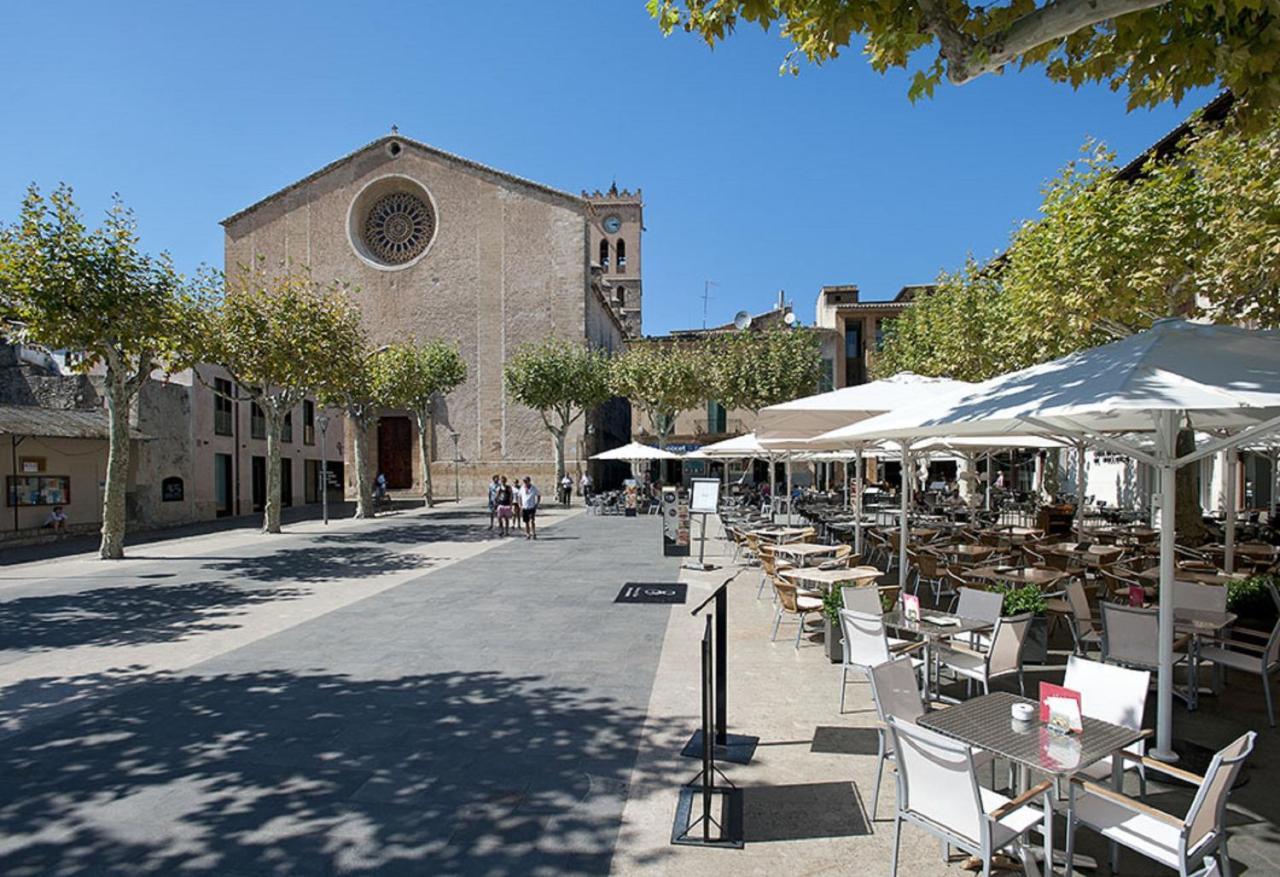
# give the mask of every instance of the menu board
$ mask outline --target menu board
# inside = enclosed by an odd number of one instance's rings
[[[694,478],[692,482],[692,495],[689,510],[694,513],[713,514],[717,512],[718,506],[720,483],[719,479],[704,479]]]

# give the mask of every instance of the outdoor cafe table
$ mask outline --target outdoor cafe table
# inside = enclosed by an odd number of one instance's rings
[[[949,613],[933,610],[922,609],[919,620],[908,618],[900,607],[883,615],[885,626],[920,637],[924,642],[923,666],[924,670],[923,688],[926,699],[933,699],[931,692],[931,677],[937,678],[933,671],[932,662],[936,654],[936,643],[943,639],[959,635],[987,630],[993,627],[992,622],[963,617]]]
[[[1014,525],[1004,525],[995,527],[988,531],[1002,544],[1012,547],[1032,539],[1039,538],[1042,534],[1042,530]]]
[[[1189,712],[1198,708],[1199,684],[1198,676],[1200,643],[1203,637],[1215,638],[1225,629],[1237,621],[1236,613],[1174,607],[1175,631],[1191,635],[1188,653],[1188,683],[1185,701]]]
[[[1248,574],[1244,573],[1227,574],[1221,571],[1213,572],[1177,569],[1174,574],[1175,580],[1188,581],[1211,585],[1226,585],[1231,582],[1244,578]],[[1136,574],[1139,579],[1159,584],[1160,579],[1160,572],[1159,567],[1154,567]]]
[[[1111,754],[1132,744],[1141,738],[1141,732],[1086,716],[1082,717],[1083,732],[1064,736],[1053,735],[1039,721],[1031,723],[1029,730],[1015,730],[1012,725],[1011,708],[1014,703],[1028,703],[1038,707],[1038,701],[1003,692],[993,692],[920,717],[917,724],[976,748],[1006,758],[1019,769],[1018,791],[1026,788],[1028,771],[1038,771],[1047,775],[1057,784]],[[1047,813],[1045,823],[1045,853],[1052,849],[1052,815]],[[1077,857],[1077,864],[1085,864],[1082,857]]]
[[[785,527],[769,527],[754,530],[750,532],[762,539],[776,544],[780,544],[801,538],[809,531],[805,528]]]
[[[825,589],[848,584],[859,586],[874,584],[882,572],[876,567],[863,566],[843,569],[823,569],[816,567],[803,567],[780,570],[779,575],[786,579],[798,583],[815,584]]]
[[[773,548],[774,555],[791,559],[800,566],[804,566],[812,559],[816,557],[828,556],[836,552],[840,546],[811,543],[785,543]]]
[[[943,546],[934,546],[934,550],[950,559],[960,563],[974,563],[983,561],[996,553],[996,549],[992,546],[968,543],[960,543]]]
[[[1073,542],[1062,542],[1039,546],[1038,549],[1041,553],[1065,556],[1083,565],[1094,567],[1108,563],[1119,557],[1123,549],[1116,546],[1090,545],[1087,549],[1082,550],[1077,547],[1079,543]]]
[[[967,571],[966,576],[997,582],[1005,582],[1021,586],[1035,585],[1043,589],[1053,586],[1068,574],[1058,570],[1043,569],[1038,567],[978,567]]]

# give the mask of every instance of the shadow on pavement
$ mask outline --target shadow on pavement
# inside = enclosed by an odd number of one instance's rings
[[[606,874],[626,799],[643,714],[572,687],[547,685],[541,677],[478,672],[443,673],[379,680],[270,671],[235,675],[160,677],[6,739],[0,765],[0,872],[11,877],[66,877],[93,874],[315,874],[362,872],[385,874]]]
[[[239,626],[229,620],[250,605],[277,600],[292,600],[307,593],[296,588],[248,589],[220,582],[196,582],[184,584],[107,587],[71,593],[17,598],[0,604],[0,650],[41,650],[88,645],[113,646],[174,641],[196,633],[204,633]]]

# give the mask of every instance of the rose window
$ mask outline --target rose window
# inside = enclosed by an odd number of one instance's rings
[[[411,261],[424,251],[432,238],[435,222],[430,206],[414,195],[402,191],[379,198],[369,210],[364,223],[364,242],[373,256],[390,265],[399,265]]]

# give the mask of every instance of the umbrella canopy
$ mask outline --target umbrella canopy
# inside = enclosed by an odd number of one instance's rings
[[[1153,465],[1160,473],[1160,575],[1158,704],[1156,756],[1172,760],[1172,664],[1176,470],[1182,466],[1222,450],[1253,442],[1280,428],[1280,333],[1167,319],[1136,335],[984,382],[970,394],[948,404],[893,412],[825,435],[823,439],[857,442],[874,438],[897,439],[907,448],[915,439],[934,436],[1030,433],[1084,438]],[[1211,430],[1222,436],[1180,457],[1176,448],[1179,429]],[[1120,434],[1146,431],[1156,434],[1150,449]]]
[[[651,446],[636,442],[631,442],[629,444],[593,455],[590,459],[595,460],[609,460],[631,462],[654,460],[677,460],[681,459],[680,455]]]
[[[936,399],[940,395],[949,395],[961,389],[972,389],[975,385],[943,378],[924,377],[906,372],[888,378],[793,400],[761,409],[756,436],[767,443],[793,439],[808,439],[820,434],[881,413],[894,410],[912,402]]]
[[[757,457],[765,460],[779,453],[777,449],[766,448],[759,442],[755,433],[748,433],[743,435],[704,446],[698,450],[697,456],[702,458],[717,459],[737,459]]]
[[[1155,412],[1185,411],[1183,425],[1205,430],[1242,430],[1270,418],[1280,406],[1280,332],[1191,323],[1176,318],[1157,321],[1150,330],[1104,345],[992,379],[974,387],[972,392],[943,404],[913,405],[821,435],[815,443],[832,446],[875,438],[1020,434],[1072,435],[1152,431]]]

